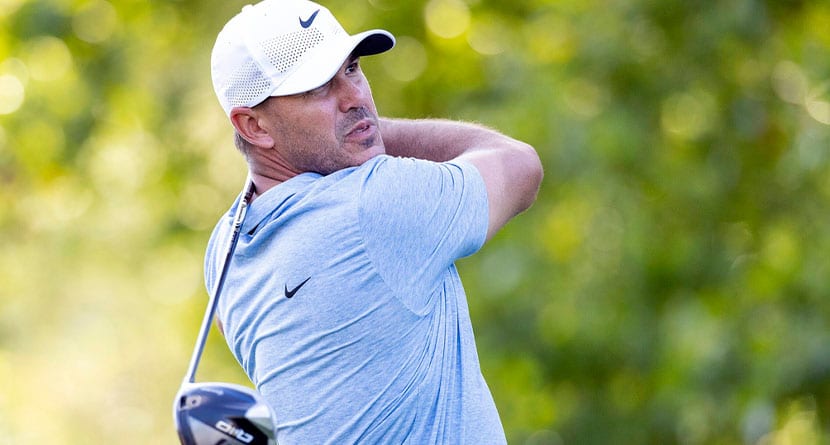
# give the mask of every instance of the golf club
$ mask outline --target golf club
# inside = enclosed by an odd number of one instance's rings
[[[210,296],[188,369],[174,401],[173,411],[176,428],[182,445],[277,445],[273,414],[269,406],[255,390],[239,385],[218,382],[204,383],[195,383],[195,375],[210,329],[224,283],[254,189],[253,181],[248,176],[243,193],[235,210],[232,229],[222,267]]]

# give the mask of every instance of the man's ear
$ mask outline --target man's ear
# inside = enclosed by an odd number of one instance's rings
[[[263,127],[260,126],[256,111],[248,107],[236,107],[231,110],[230,119],[237,132],[246,140],[250,143],[258,147],[269,149],[274,146],[274,140]]]

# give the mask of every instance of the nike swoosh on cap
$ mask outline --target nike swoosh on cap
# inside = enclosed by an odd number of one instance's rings
[[[302,28],[309,28],[312,24],[320,10],[318,8],[307,20],[303,20],[302,17],[298,17],[299,19],[300,24]]]

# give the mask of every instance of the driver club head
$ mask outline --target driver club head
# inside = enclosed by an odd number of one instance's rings
[[[173,413],[178,434],[182,445],[277,445],[273,413],[269,406],[256,391],[240,385],[210,382],[211,383],[184,383],[175,398]]]

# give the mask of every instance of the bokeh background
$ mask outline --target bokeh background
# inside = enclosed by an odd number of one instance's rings
[[[429,0],[333,0],[326,3],[350,32],[376,27],[388,28],[400,38],[394,52],[363,60],[381,114],[399,117],[441,117],[481,121],[537,147],[547,172],[537,203],[476,255],[461,262],[482,363],[511,444],[701,444],[808,445],[830,442],[830,2],[799,0]],[[246,166],[231,144],[231,129],[214,97],[209,76],[209,54],[217,31],[244,3],[236,0],[0,0],[0,444],[175,444],[171,402],[184,373],[207,297],[201,279],[203,251],[211,228],[242,187]],[[198,379],[248,382],[214,331]]]

